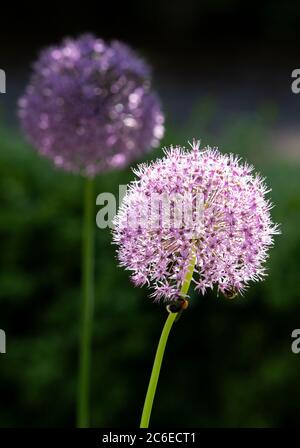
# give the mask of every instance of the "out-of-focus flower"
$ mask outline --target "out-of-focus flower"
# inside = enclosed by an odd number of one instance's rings
[[[216,286],[218,291],[230,298],[243,291],[250,281],[261,280],[266,274],[264,263],[268,256],[268,249],[273,243],[272,235],[279,233],[277,225],[272,222],[270,214],[271,202],[265,197],[268,192],[263,179],[257,174],[253,174],[253,167],[241,162],[237,156],[221,154],[217,149],[206,148],[199,150],[199,142],[193,142],[191,152],[177,146],[165,150],[165,157],[147,165],[142,163],[134,172],[139,178],[131,184],[114,222],[113,240],[118,246],[118,257],[121,265],[133,272],[132,279],[135,285],[140,286],[147,284],[154,288],[153,297],[157,300],[163,298],[167,300],[177,299],[191,262],[191,256],[196,260],[192,281],[196,289],[203,294],[210,288]]]
[[[116,41],[108,44],[92,35],[84,35],[76,39],[65,39],[61,46],[49,48],[43,51],[35,64],[31,81],[19,103],[19,115],[24,130],[33,146],[44,156],[54,161],[55,165],[68,171],[79,172],[88,176],[93,176],[99,172],[112,168],[117,168],[125,166],[151,148],[158,145],[164,131],[164,119],[157,96],[151,91],[150,72],[148,67],[128,46]]]

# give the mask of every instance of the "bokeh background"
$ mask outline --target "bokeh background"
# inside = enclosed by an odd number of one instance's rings
[[[0,326],[7,334],[7,353],[0,355],[0,427],[75,426],[77,344],[79,335],[80,267],[83,179],[55,170],[29,147],[20,131],[16,115],[16,101],[28,81],[31,64],[42,47],[60,41],[62,37],[89,31],[108,39],[118,38],[135,47],[153,66],[154,85],[161,98],[166,116],[166,132],[163,145],[174,143],[183,144],[195,137],[226,152],[233,152],[245,157],[265,176],[272,189],[270,196],[276,206],[272,212],[274,220],[281,223],[282,235],[277,238],[268,263],[269,277],[265,282],[253,285],[244,296],[233,300],[212,296],[193,296],[190,307],[173,329],[165,357],[152,416],[153,427],[266,427],[299,425],[300,399],[299,375],[300,356],[291,352],[291,331],[300,327],[300,181],[300,137],[299,122],[300,96],[291,92],[291,71],[300,66],[299,37],[300,2],[279,0],[253,1],[247,4],[233,0],[150,0],[125,2],[69,4],[62,2],[36,6],[16,4],[1,10],[0,44],[0,66],[7,73],[7,93],[0,96]],[[147,289],[137,289],[130,284],[127,273],[117,266],[110,230],[96,230],[96,297],[93,342],[92,397],[92,426],[122,427],[138,425],[157,343],[166,314],[164,306],[151,303]],[[134,178],[130,169],[98,176],[97,193],[105,191],[117,194],[118,186]],[[161,149],[148,155],[148,160],[162,155]]]

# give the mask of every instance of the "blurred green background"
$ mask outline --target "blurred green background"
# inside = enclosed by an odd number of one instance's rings
[[[147,44],[148,39],[141,39],[140,48],[155,66],[155,81],[166,112],[166,133],[162,146],[172,143],[186,145],[193,137],[202,138],[202,145],[219,146],[221,151],[241,154],[267,178],[267,183],[272,189],[270,196],[276,206],[272,211],[273,219],[281,224],[282,235],[277,237],[268,262],[269,275],[266,281],[251,286],[244,297],[230,300],[212,295],[192,297],[191,305],[172,330],[164,361],[152,416],[152,426],[216,427],[297,426],[300,409],[300,357],[291,352],[291,331],[300,327],[300,184],[299,180],[300,136],[298,132],[299,98],[290,91],[290,71],[295,68],[293,54],[286,63],[286,53],[276,62],[253,58],[250,64],[248,56],[260,48],[260,38],[270,49],[272,40],[278,38],[270,32],[272,23],[278,23],[281,10],[277,4],[265,10],[262,19],[269,18],[266,34],[261,35],[258,30],[251,49],[239,43],[239,63],[229,67],[226,57],[218,64],[210,51],[211,43],[208,38],[195,50],[194,59],[181,48],[177,57],[185,63],[176,65],[176,52],[170,56],[171,70],[166,70],[165,52],[172,46],[172,33],[165,50]],[[0,426],[75,426],[77,366],[79,329],[81,225],[82,221],[83,179],[56,170],[27,145],[15,119],[15,100],[26,84],[33,48],[29,37],[25,42],[27,61],[21,74],[12,62],[8,74],[8,93],[0,98],[2,111],[0,130],[0,326],[7,334],[7,354],[0,354]],[[92,426],[122,427],[138,425],[157,343],[166,315],[165,306],[151,303],[148,289],[133,288],[125,270],[118,267],[109,229],[96,231],[96,298],[93,337],[92,400]],[[111,172],[97,177],[96,192],[118,193],[118,186],[134,179],[130,168],[121,172]],[[89,23],[85,15],[81,26],[79,14],[72,29],[67,18],[68,31],[92,29],[101,36],[101,30]],[[213,11],[228,19],[234,2],[215,1]],[[292,37],[294,18],[299,9],[290,8],[283,30]],[[139,40],[132,30],[121,28],[120,37],[129,34],[127,41],[134,43]],[[190,28],[194,9],[187,9],[185,26]],[[197,2],[191,2],[206,18],[211,12],[207,4],[200,11]],[[43,34],[36,47],[53,42]],[[148,160],[163,155],[160,149],[148,154]],[[57,33],[63,36],[64,23],[61,18]],[[231,53],[232,40],[227,48],[230,60],[238,53]],[[170,16],[181,23],[180,11]],[[216,41],[215,49],[219,57],[223,50]],[[116,31],[105,30],[104,35],[115,37]],[[167,4],[153,3],[163,11]],[[192,36],[187,35],[186,47],[192,42]],[[237,33],[243,33],[241,23]]]

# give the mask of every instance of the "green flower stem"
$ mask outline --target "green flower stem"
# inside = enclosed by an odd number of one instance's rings
[[[140,428],[148,428],[154,399],[155,395],[160,372],[162,362],[169,334],[173,324],[178,316],[178,312],[169,312],[169,314],[162,331],[160,339],[158,345],[155,357],[151,375],[145,400],[140,424]],[[194,248],[192,246],[190,263],[181,288],[180,295],[185,298],[191,282],[196,261],[196,257]]]
[[[91,354],[92,330],[94,295],[94,181],[91,179],[85,179],[84,209],[83,239],[82,258],[82,284],[81,325],[79,363],[78,398],[77,415],[77,427],[89,427],[90,374]]]

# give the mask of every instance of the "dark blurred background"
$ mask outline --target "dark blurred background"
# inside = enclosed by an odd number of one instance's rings
[[[276,206],[272,212],[274,220],[281,223],[282,235],[277,238],[268,263],[269,277],[265,282],[253,285],[244,296],[231,301],[213,295],[193,296],[191,306],[172,330],[163,366],[152,418],[152,426],[214,427],[299,426],[300,398],[299,378],[300,356],[291,353],[291,330],[300,327],[300,235],[299,230],[300,208],[300,135],[299,124],[300,96],[291,92],[291,71],[300,66],[299,37],[300,3],[280,0],[254,1],[247,4],[232,0],[136,1],[57,4],[1,6],[0,47],[0,66],[7,74],[7,93],[0,96],[0,326],[7,334],[7,354],[0,354],[0,426],[75,426],[75,416],[78,326],[80,297],[80,264],[83,179],[56,170],[29,147],[19,129],[16,113],[16,102],[28,81],[31,66],[41,48],[60,41],[63,37],[92,32],[107,39],[117,38],[131,45],[144,56],[153,67],[154,85],[161,98],[166,116],[166,134],[162,145],[173,143],[183,144],[195,137],[226,152],[232,151],[245,157],[265,176],[272,189],[270,196]],[[130,284],[127,273],[117,266],[109,230],[97,230],[96,235],[96,298],[93,349],[92,396],[92,418],[94,426],[134,426],[138,424],[158,339],[166,314],[164,306],[151,303],[148,290],[135,288]],[[130,169],[98,176],[97,193],[108,191],[117,194],[118,186],[134,178]],[[147,159],[161,156],[161,150],[155,150]]]

